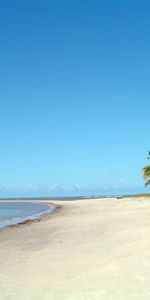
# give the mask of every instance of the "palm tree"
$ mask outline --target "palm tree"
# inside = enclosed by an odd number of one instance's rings
[[[146,181],[145,186],[150,185],[150,165],[146,166],[143,168],[143,176]],[[149,152],[149,156],[146,158],[150,159],[150,150]]]

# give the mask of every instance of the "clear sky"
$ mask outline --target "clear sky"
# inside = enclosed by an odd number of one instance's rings
[[[150,188],[145,188],[141,168],[148,163],[146,157],[150,147],[149,139],[150,117],[150,0],[128,0],[124,1],[116,0],[26,0],[0,1],[0,155],[0,196],[21,196],[105,194],[137,192],[148,192]]]

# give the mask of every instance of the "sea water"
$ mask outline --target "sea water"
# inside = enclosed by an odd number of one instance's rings
[[[0,228],[5,228],[3,227],[11,226],[25,222],[29,220],[33,220],[38,218],[45,214],[47,214],[52,213],[55,209],[55,205],[51,204],[42,203],[24,202],[0,202]]]

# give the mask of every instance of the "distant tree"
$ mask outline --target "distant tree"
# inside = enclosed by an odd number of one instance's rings
[[[146,166],[143,168],[143,176],[146,181],[145,186],[150,185],[150,165]],[[150,159],[150,151],[149,152],[148,156],[149,155],[147,158]]]

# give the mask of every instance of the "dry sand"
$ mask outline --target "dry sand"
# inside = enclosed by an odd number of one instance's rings
[[[63,206],[57,212],[41,221],[15,227],[0,232],[0,299],[19,300],[29,299],[38,300],[130,300],[138,299],[141,300],[146,300],[150,299],[150,199],[131,199],[114,199],[90,200],[67,202],[59,202]]]

